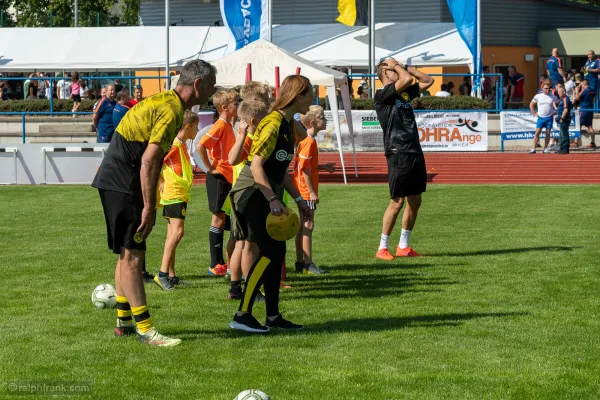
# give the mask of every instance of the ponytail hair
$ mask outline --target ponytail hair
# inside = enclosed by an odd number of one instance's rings
[[[272,111],[285,109],[293,103],[299,95],[305,95],[310,90],[312,90],[312,85],[309,79],[301,75],[290,75],[284,79],[280,88],[279,96],[274,103],[272,107]]]

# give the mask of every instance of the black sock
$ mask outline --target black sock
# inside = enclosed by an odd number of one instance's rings
[[[230,284],[230,292],[233,292],[241,294],[242,292],[241,280],[237,280],[239,281],[231,281]]]
[[[159,278],[169,277],[168,276],[170,275],[167,273],[165,273],[161,271],[159,271]]]
[[[218,264],[224,264],[223,257],[223,241],[224,233],[221,229],[211,226],[209,233],[209,241],[211,260],[210,268],[214,268]]]

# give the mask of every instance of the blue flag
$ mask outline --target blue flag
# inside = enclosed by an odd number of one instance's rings
[[[232,44],[235,40],[235,50],[241,49],[248,44],[260,38],[267,39],[269,27],[268,16],[268,12],[269,0],[220,0],[221,12],[224,23],[229,29],[232,35]]]
[[[447,0],[448,6],[453,18],[459,34],[469,49],[473,57],[474,63],[474,73],[479,74],[482,72],[481,60],[479,53],[477,35],[478,35],[477,14],[478,0]],[[479,82],[479,77],[478,76],[475,81],[476,86]]]

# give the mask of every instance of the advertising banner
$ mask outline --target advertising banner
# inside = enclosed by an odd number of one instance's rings
[[[501,136],[502,141],[507,140],[524,140],[533,139],[535,134],[537,119],[539,119],[529,112],[517,112],[503,111],[501,114]],[[576,138],[580,137],[580,117],[579,112],[571,112],[571,122],[569,130],[569,134],[570,138]],[[551,138],[559,138],[560,134],[558,125],[554,119],[551,134]],[[540,137],[544,139],[546,133],[544,128]]]
[[[416,113],[416,119],[421,146],[425,152],[442,151],[488,151],[488,127],[487,112],[445,113],[427,112],[425,113]],[[376,115],[375,111],[367,110],[353,110],[352,114],[354,130],[354,139],[357,151],[383,151],[383,132]],[[326,111],[327,129],[318,133],[319,149],[323,151],[337,151],[337,143],[333,123],[333,116],[330,111]],[[342,133],[342,145],[344,151],[351,151],[351,140],[345,113],[341,110],[339,117]]]

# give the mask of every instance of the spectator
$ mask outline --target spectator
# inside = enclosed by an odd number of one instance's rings
[[[36,74],[33,73],[29,74],[29,79],[28,79],[24,81],[23,92],[24,99],[28,99],[29,98],[30,90],[31,78],[35,76],[35,75]]]
[[[451,94],[449,95],[452,96],[454,95],[453,91],[455,86],[453,81],[449,81],[447,85],[447,92]]]
[[[509,80],[511,88],[510,93],[508,100],[508,108],[513,109],[518,109],[522,107],[523,100],[524,96],[524,89],[525,77],[517,71],[515,66],[510,66],[508,71],[509,73]]]
[[[368,94],[364,88],[362,87],[364,86],[359,86],[357,92],[358,98],[362,99],[366,99],[368,98]]]
[[[74,72],[72,75],[71,84],[71,97],[73,101],[73,108],[71,112],[76,113],[81,103],[81,93],[80,76],[78,72]],[[73,114],[73,118],[75,118],[77,114]]]
[[[0,101],[6,101],[7,99],[6,91],[6,87],[4,82],[0,82]]]
[[[441,86],[441,90],[434,95],[437,97],[450,97],[451,95],[451,94],[448,90],[448,85],[446,84],[442,84]]]
[[[589,84],[589,88],[597,94],[598,90],[598,84],[597,86],[598,78],[598,73],[600,73],[600,61],[597,59],[594,51],[590,50],[588,53],[588,59],[584,65],[585,77]]]
[[[33,99],[37,99],[38,95],[38,81],[34,80],[31,80],[28,89],[28,94],[27,99],[31,100]],[[35,76],[34,74],[33,78]]]
[[[533,146],[529,154],[535,154],[541,132],[544,128],[546,130],[544,150],[544,153],[550,153],[550,149],[548,147],[551,135],[551,131],[553,123],[554,105],[557,99],[555,96],[550,93],[552,87],[549,80],[543,83],[542,88],[543,93],[536,95],[530,103],[530,109],[532,114],[537,117],[536,129],[533,141]],[[535,108],[537,104],[537,113]]]
[[[486,99],[490,96],[491,92],[492,83],[492,79],[493,78],[484,76],[483,80],[482,81],[482,99]],[[483,74],[486,75],[490,73],[489,70],[489,65],[488,67],[487,65],[483,67]]]
[[[39,80],[38,83],[38,98],[42,99],[46,99],[49,86],[49,82],[46,80]],[[41,78],[45,78],[45,73],[41,72],[37,75]]]
[[[80,86],[80,94],[82,99],[88,98],[89,94],[88,95],[89,90],[87,86],[87,82],[82,79],[81,78],[79,82]]]
[[[57,90],[58,98],[61,99],[69,99],[71,95],[71,86],[70,77],[68,73],[65,73],[62,79],[57,82]],[[60,74],[57,76],[61,76]]]
[[[120,80],[119,79],[115,79],[114,81],[114,85],[115,93],[120,93],[123,88],[123,85],[120,84]]]
[[[555,88],[557,83],[564,83],[565,79],[565,73],[564,73],[561,60],[559,56],[559,52],[557,48],[552,49],[552,56],[548,60],[546,66],[549,77],[552,81],[553,88]]]
[[[117,103],[114,107],[112,116],[113,120],[113,125],[116,130],[121,120],[129,110],[130,108],[128,104],[130,100],[130,96],[128,88],[124,87],[117,95],[116,99]]]
[[[540,77],[539,81],[540,85],[540,89],[538,90],[538,94],[543,93],[543,89],[542,88],[545,82],[549,80],[549,76],[546,74],[541,74]]]
[[[466,76],[463,78],[463,82],[459,87],[459,95],[466,96],[471,96],[472,91],[472,87],[471,80],[470,76]]]
[[[97,130],[98,143],[109,143],[111,140],[114,133],[113,116],[113,111],[116,104],[114,100],[115,94],[115,89],[114,85],[110,84],[106,86],[106,96],[100,100],[95,108],[93,118],[93,123]]]
[[[576,84],[575,81],[575,75],[571,72],[569,72],[567,76],[567,81],[565,84],[565,88],[567,95],[572,103],[574,103],[576,98],[575,93]]]
[[[143,87],[140,85],[134,86],[134,90],[133,99],[130,100],[128,105],[130,108],[132,107],[143,100]]]
[[[596,148],[595,141],[595,132],[593,128],[593,120],[594,112],[592,110],[594,106],[594,91],[589,87],[589,83],[587,80],[583,80],[581,86],[581,91],[578,97],[578,102],[580,105],[581,112],[580,117],[580,121],[581,127],[587,127],[587,133],[591,139],[591,143],[587,147],[592,149]],[[579,137],[574,140],[575,147],[580,145]]]

